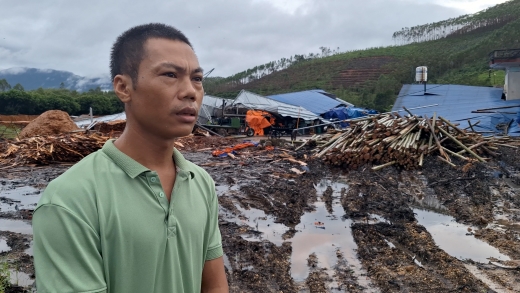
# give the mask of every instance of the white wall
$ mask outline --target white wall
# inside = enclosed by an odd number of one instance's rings
[[[520,68],[511,68],[507,70],[506,77],[506,83],[504,88],[504,92],[506,96],[506,100],[513,100],[520,99]]]

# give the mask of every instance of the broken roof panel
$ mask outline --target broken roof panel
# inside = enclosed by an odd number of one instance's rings
[[[282,116],[287,117],[299,118],[310,121],[317,119],[322,119],[321,117],[309,111],[303,107],[294,106],[274,100],[268,98],[248,91],[242,90],[239,94],[234,100],[232,105],[237,106],[241,105],[247,108],[261,110],[276,113]]]
[[[78,127],[83,128],[88,128],[92,127],[96,124],[104,122],[109,122],[119,120],[126,120],[126,113],[124,112],[120,112],[122,113],[119,113],[108,115],[93,118],[91,122],[90,118],[80,120],[75,122]]]
[[[267,96],[268,98],[284,103],[296,106],[300,106],[318,115],[320,115],[327,112],[331,109],[341,105],[350,106],[354,106],[347,102],[337,98],[333,95],[322,90],[317,89],[283,94]]]
[[[520,111],[520,104],[520,100],[512,100],[506,101],[501,99],[503,91],[501,88],[455,85],[445,85],[427,84],[426,96],[424,93],[424,85],[420,84],[408,84],[403,86],[399,95],[393,107],[392,111],[402,110],[403,106],[410,108],[438,104],[437,106],[412,110],[412,113],[422,116],[427,115],[432,118],[434,112],[443,117],[453,122],[460,123],[461,128],[469,127],[467,120],[474,124],[480,121],[474,128],[476,132],[482,132],[483,135],[497,135],[504,134],[504,126],[509,125],[508,135],[515,136],[520,136],[520,128],[514,120],[516,117],[516,112]],[[491,113],[471,113],[476,110],[508,106],[519,106],[514,108],[498,109],[490,110]]]
[[[231,100],[209,95],[204,95],[201,107],[198,118],[199,123],[205,124],[206,123],[210,121],[212,121],[212,116],[216,116],[216,112],[217,110],[222,108],[223,102],[225,106],[231,102]]]

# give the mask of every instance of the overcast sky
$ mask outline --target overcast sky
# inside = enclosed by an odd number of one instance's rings
[[[70,71],[76,74],[90,77],[108,75],[109,50],[119,33],[135,25],[152,22],[161,22],[172,25],[184,32],[193,44],[201,65],[206,71],[215,68],[211,76],[227,76],[264,63],[297,54],[317,53],[321,45],[342,51],[378,46],[392,45],[392,33],[404,27],[418,25],[476,12],[507,0],[207,0],[203,1],[159,0],[135,1],[113,0],[108,1],[94,0],[85,1],[53,0],[25,1],[14,0],[0,0],[0,70],[13,67],[30,67]]]

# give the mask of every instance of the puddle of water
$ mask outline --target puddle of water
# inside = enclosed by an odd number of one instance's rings
[[[238,191],[240,187],[239,185],[235,185],[231,186],[227,185],[215,185],[217,197],[226,193],[230,193]]]
[[[7,244],[7,243],[5,239],[0,239],[0,252],[7,252],[11,250],[11,249]]]
[[[0,230],[3,231],[8,231],[25,234],[33,234],[32,227],[30,223],[22,220],[4,219],[0,219]]]
[[[4,197],[14,202],[0,202],[0,210],[3,212],[10,211],[14,211],[18,209],[34,209],[41,196],[41,192],[37,189],[30,186],[26,186],[18,187],[13,189],[9,189],[10,184],[6,184],[8,185],[0,186],[0,197]]]
[[[318,196],[321,196],[328,186],[333,187],[333,213],[329,214],[323,201],[315,202],[316,211],[307,213],[302,216],[301,222],[294,228],[298,231],[292,239],[284,240],[292,242],[291,269],[291,274],[296,282],[302,282],[307,278],[309,271],[307,264],[307,258],[311,253],[315,253],[320,267],[328,269],[330,275],[333,275],[334,267],[337,263],[336,249],[339,249],[357,278],[360,285],[367,288],[368,292],[377,292],[373,287],[356,255],[357,246],[352,236],[350,226],[353,222],[348,219],[343,219],[344,210],[339,201],[342,189],[348,189],[348,184],[326,180],[322,180],[315,186]],[[230,213],[225,213],[223,208],[220,213],[228,222],[234,222],[240,225],[247,225],[263,234],[256,236],[243,235],[242,237],[249,241],[256,241],[267,240],[279,246],[284,242],[282,235],[289,229],[285,225],[274,222],[274,218],[261,210],[252,208],[247,210],[236,204],[237,208],[245,218],[240,219]],[[229,192],[229,186],[221,185],[217,192]],[[228,257],[224,257],[225,266],[231,269]],[[337,281],[333,281],[332,287],[338,287]]]
[[[249,241],[258,241],[267,240],[279,246],[284,242],[281,236],[290,228],[280,223],[275,223],[275,218],[270,215],[266,215],[264,211],[253,208],[247,210],[236,204],[236,208],[240,211],[242,215],[246,217],[241,219],[235,216],[230,213],[225,215],[224,218],[229,222],[233,222],[239,225],[246,225],[261,233],[261,234],[256,236],[242,235],[243,238]]]
[[[337,197],[339,198],[341,194],[341,191],[344,187],[347,191],[349,187],[347,183],[345,183],[333,181],[329,179],[323,179],[314,186],[317,192],[318,197],[323,195],[329,185],[333,190],[333,197]]]
[[[226,254],[223,254],[223,257],[224,265],[228,270],[230,273],[233,272],[233,269],[229,260],[229,259]]]
[[[35,280],[33,279],[27,274],[26,273],[10,269],[10,279],[11,283],[20,286],[27,288],[32,286]]]
[[[391,242],[385,239],[384,239],[386,243],[387,243],[390,248],[396,248],[396,246]]]
[[[33,256],[33,241],[31,241],[29,245],[29,248],[28,248],[23,252],[31,256]]]
[[[338,205],[333,206],[333,214],[337,217],[334,221],[327,211],[323,202],[316,202],[316,211],[304,214],[301,219],[301,223],[296,226],[297,234],[291,239],[293,250],[291,258],[292,264],[291,266],[292,276],[296,281],[303,281],[308,275],[309,269],[307,265],[307,259],[310,254],[315,253],[318,259],[319,267],[330,269],[337,263],[336,249],[339,248],[349,264],[359,263],[356,256],[355,250],[357,246],[354,241],[351,232],[350,226],[352,221],[348,219],[342,219],[341,217],[344,213],[343,207]],[[323,223],[323,225],[314,225],[318,222]]]
[[[502,254],[495,248],[473,236],[465,236],[468,232],[467,228],[475,228],[463,224],[457,223],[453,217],[433,212],[417,209],[412,210],[417,214],[416,218],[420,225],[424,226],[432,236],[436,244],[442,249],[452,256],[461,260],[470,259],[477,262],[488,263],[488,258],[493,257],[500,260],[509,260],[509,257]]]

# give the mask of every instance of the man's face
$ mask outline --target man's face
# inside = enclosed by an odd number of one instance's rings
[[[131,98],[127,105],[126,110],[140,129],[163,139],[170,139],[190,134],[194,126],[203,99],[202,72],[199,66],[198,60],[191,47],[184,42],[165,39],[154,38],[148,40],[144,45],[145,53],[143,59],[140,63],[137,84],[130,91]]]

